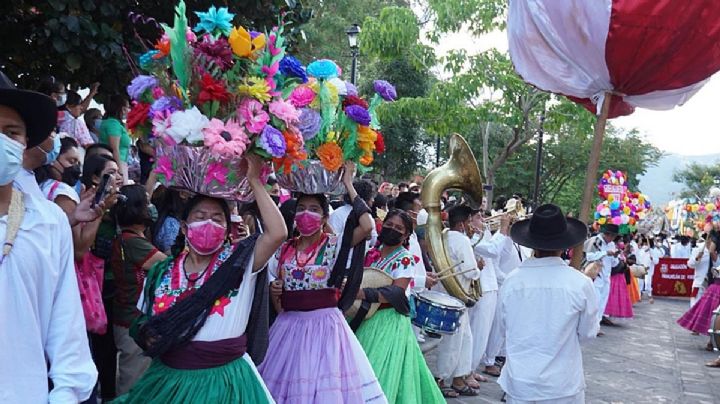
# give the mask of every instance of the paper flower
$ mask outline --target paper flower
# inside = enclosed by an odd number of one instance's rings
[[[375,147],[375,143],[377,139],[377,133],[368,126],[359,126],[357,132],[358,134],[357,139],[358,147],[367,153],[371,154]]]
[[[234,54],[239,57],[255,59],[258,55],[260,50],[264,48],[266,44],[266,38],[264,34],[258,34],[254,36],[242,27],[232,28],[229,36],[228,41]]]
[[[315,91],[311,88],[307,86],[299,86],[294,89],[290,95],[289,100],[296,108],[302,108],[312,103],[316,96]]]
[[[380,132],[376,131],[377,137],[375,143],[375,149],[376,153],[381,154],[385,153],[385,144],[383,135]]]
[[[286,144],[286,153],[283,157],[273,159],[277,169],[281,169],[287,172],[291,170],[293,164],[307,159],[307,153],[304,148],[304,143],[301,135],[288,128],[283,134]]]
[[[344,108],[345,107],[352,105],[357,105],[362,107],[363,108],[367,109],[369,108],[369,104],[363,99],[357,96],[349,95],[347,95],[344,99],[342,104]]]
[[[166,130],[166,134],[172,138],[178,144],[185,140],[191,144],[197,143],[202,141],[204,137],[202,130],[206,127],[209,122],[208,118],[203,115],[196,107],[191,108],[193,109],[173,112],[170,117],[170,127]]]
[[[173,164],[171,159],[167,156],[160,156],[157,160],[155,171],[158,174],[164,176],[165,181],[170,181],[174,175]]]
[[[294,56],[286,55],[280,62],[279,66],[280,72],[286,76],[299,78],[303,83],[307,83],[308,79],[307,75],[302,65]]]
[[[200,20],[193,30],[196,32],[200,32],[204,31],[219,37],[219,34],[223,34],[227,36],[231,32],[232,26],[231,22],[235,15],[234,13],[229,13],[227,7],[216,8],[215,6],[211,6],[207,12],[195,12]]]
[[[142,102],[133,101],[133,106],[128,113],[126,123],[129,130],[132,131],[138,126],[144,124],[148,119],[148,115],[150,108],[150,104]]]
[[[374,88],[375,92],[381,96],[385,101],[394,101],[397,97],[396,88],[388,82],[384,80],[375,80],[374,83]]]
[[[158,114],[170,114],[181,109],[182,109],[182,101],[178,98],[174,96],[163,96],[154,101],[150,108],[149,112],[149,116],[154,119]]]
[[[358,92],[356,86],[350,82],[346,80],[345,84],[346,88],[346,92],[349,97],[349,95],[358,96]]]
[[[158,82],[154,76],[144,75],[140,75],[135,77],[127,87],[127,91],[129,96],[134,100],[139,100],[145,91],[153,87],[157,86]]]
[[[339,104],[339,95],[336,87],[332,83],[328,82],[321,83],[317,81],[310,84],[310,88],[318,95],[313,100],[310,106],[316,109],[321,109],[321,98],[319,95],[321,91],[321,87],[324,86],[328,93],[328,98],[327,102],[333,106]]]
[[[156,59],[160,59],[164,57],[169,55],[171,46],[168,37],[164,36],[155,43],[155,49],[159,52],[153,56]]]
[[[149,70],[156,63],[158,58],[154,57],[160,53],[158,50],[150,50],[139,57],[138,61],[141,68],[145,70]]]
[[[209,164],[207,172],[203,182],[206,186],[216,180],[218,184],[222,185],[226,184],[227,180],[227,175],[229,170],[222,162],[216,161]]]
[[[222,70],[226,70],[233,66],[232,52],[226,39],[221,37],[214,41],[210,35],[204,35],[203,40],[197,43],[194,47],[195,56],[201,56],[206,60],[212,62]]]
[[[172,145],[176,143],[171,137],[167,135],[167,129],[171,126],[170,119],[171,113],[158,113],[153,116],[152,125],[152,132],[154,136],[163,140],[163,142],[169,145]]]
[[[332,84],[337,90],[339,95],[343,96],[347,95],[347,89],[346,82],[336,77],[332,78],[327,81]]]
[[[264,111],[263,106],[259,101],[247,98],[242,101],[237,111],[240,118],[240,122],[244,125],[248,132],[256,134],[261,133],[270,119],[269,115]]]
[[[243,84],[238,87],[238,91],[241,96],[245,96],[254,98],[262,102],[267,102],[272,98],[270,94],[270,88],[266,81],[262,78],[258,77],[251,77],[246,79]]]
[[[359,163],[364,166],[369,166],[373,161],[374,160],[373,155],[372,153],[369,153],[365,154],[359,159]]]
[[[327,79],[339,76],[338,75],[338,69],[337,65],[333,61],[326,59],[321,59],[310,63],[307,67],[307,73],[312,76],[319,79]]]
[[[258,139],[258,143],[261,148],[267,152],[270,156],[278,158],[283,156],[286,151],[286,143],[283,134],[278,130],[270,125],[266,125]]]
[[[249,140],[243,129],[236,121],[232,119],[225,123],[218,119],[212,118],[208,125],[203,131],[204,135],[204,146],[210,148],[213,155],[228,159],[234,157],[240,157],[246,150]]]
[[[320,129],[322,120],[320,113],[312,109],[308,108],[303,108],[301,111],[297,127],[300,132],[305,140],[309,140],[315,137]]]
[[[337,171],[343,164],[343,155],[342,150],[335,142],[329,142],[325,143],[316,149],[316,153],[323,167],[327,170],[333,172]]]
[[[290,125],[298,122],[300,113],[292,104],[281,99],[277,99],[269,104],[269,109],[270,113],[279,119],[283,121],[286,125]]]
[[[225,83],[214,79],[210,74],[204,72],[201,82],[201,89],[197,99],[198,104],[203,104],[210,101],[217,101],[221,103],[229,102],[231,95],[227,92]]]
[[[351,105],[345,108],[345,113],[350,119],[359,124],[364,126],[368,126],[372,119],[367,109],[364,108],[357,105]]]

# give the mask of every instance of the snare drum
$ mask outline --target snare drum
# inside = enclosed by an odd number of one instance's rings
[[[412,323],[426,332],[430,334],[445,334],[447,335],[456,333],[460,324],[460,318],[466,308],[462,301],[443,293],[432,291],[422,291],[413,295],[414,305],[414,315],[412,319]]]
[[[711,323],[711,327],[708,331],[715,351],[720,351],[720,306],[717,307],[713,313]]]

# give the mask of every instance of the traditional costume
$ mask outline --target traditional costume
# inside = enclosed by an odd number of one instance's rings
[[[187,299],[192,299],[204,293],[202,286],[213,281],[213,275],[224,269],[223,265],[231,265],[230,270],[238,271],[239,281],[204,312],[206,316],[200,328],[190,341],[179,344],[156,356],[147,370],[127,395],[120,397],[116,403],[192,403],[201,402],[224,403],[270,403],[274,402],[258,373],[251,357],[262,358],[263,351],[262,340],[257,347],[254,331],[262,334],[263,320],[263,309],[267,304],[262,295],[254,300],[255,295],[267,290],[265,272],[252,272],[255,236],[240,242],[236,247],[229,244],[215,253],[205,273],[188,276],[183,268],[187,252],[157,263],[148,273],[138,307],[149,318],[143,326],[143,316],[135,324],[139,330],[135,336],[140,346],[151,351],[162,348],[163,341],[153,342],[155,335],[152,329],[145,330],[154,317],[167,316],[165,312]],[[248,324],[258,328],[248,330]],[[265,310],[265,327],[267,324],[267,314]]]
[[[694,269],[694,275],[692,287],[693,289],[693,294],[691,298],[690,305],[692,308],[703,295],[707,285],[706,280],[709,269],[717,265],[718,261],[711,262],[712,260],[709,251],[707,250],[706,243],[703,243],[696,247],[687,262],[688,267]],[[697,258],[702,252],[702,257],[698,260]]]
[[[625,262],[621,260],[617,265],[612,268],[611,273],[609,298],[604,313],[605,315],[616,318],[633,318],[632,303],[628,291],[627,281],[630,276],[629,269]]]
[[[713,312],[720,304],[720,281],[718,268],[711,268],[710,273],[712,280],[700,299],[685,313],[677,321],[678,324],[689,330],[700,334],[707,335],[711,325]]]
[[[607,255],[608,251],[615,251],[616,247],[614,242],[606,242],[601,234],[589,239],[585,243],[584,250],[586,254],[586,260],[589,262],[600,261],[602,265],[597,277],[594,281],[594,286],[597,292],[598,302],[598,321],[602,320],[603,315],[609,299],[611,284],[610,280],[612,268],[616,266],[619,262],[619,258]],[[619,230],[618,225],[607,224],[602,227],[602,232],[610,234],[617,234]]]
[[[382,304],[373,317],[364,321],[357,330],[356,334],[379,380],[381,386],[389,402],[396,403],[444,403],[445,401],[426,363],[418,344],[410,321],[408,303],[404,290],[396,286],[382,288],[381,292],[386,299],[396,304]],[[407,278],[412,279],[420,259],[400,245],[389,256],[382,258],[378,250],[371,250],[364,266],[383,270],[394,279]],[[368,290],[366,297],[371,294]],[[395,296],[389,298],[390,293]]]

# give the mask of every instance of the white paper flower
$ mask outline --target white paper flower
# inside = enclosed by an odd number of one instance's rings
[[[203,130],[209,123],[209,119],[202,114],[196,107],[191,108],[193,109],[173,112],[170,118],[170,126],[165,133],[174,139],[176,143],[180,144],[183,140],[191,144],[201,143],[204,138]]]
[[[336,77],[333,78],[328,80],[328,82],[334,85],[337,89],[339,95],[342,96],[346,96],[347,94],[347,87],[345,81],[342,80]]]

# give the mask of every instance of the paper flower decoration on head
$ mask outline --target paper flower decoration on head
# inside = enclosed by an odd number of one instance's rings
[[[328,82],[332,84],[337,90],[339,95],[344,96],[348,95],[347,94],[347,89],[346,82],[336,77],[328,80]]]
[[[348,95],[344,98],[343,103],[343,107],[347,107],[351,105],[356,105],[366,109],[370,107],[369,106],[368,102],[361,98],[357,96]]]
[[[198,55],[202,57],[207,61],[211,62],[222,70],[226,70],[232,67],[233,62],[232,58],[233,54],[226,39],[224,38],[213,39],[210,35],[205,35],[202,40],[195,45],[195,55]]]
[[[215,79],[209,74],[205,73],[202,77],[201,84],[201,89],[197,101],[199,105],[212,101],[217,101],[223,103],[229,102],[231,95],[227,90],[225,83]]]
[[[266,44],[266,38],[264,34],[253,35],[242,27],[238,27],[231,30],[228,40],[234,54],[239,57],[255,59],[258,55],[258,53]]]
[[[269,104],[269,109],[270,113],[276,117],[281,120],[288,126],[298,122],[300,114],[300,111],[295,108],[292,104],[281,99],[273,101]]]
[[[333,61],[326,59],[322,59],[310,63],[307,67],[307,72],[309,75],[319,79],[329,79],[338,76],[338,69],[337,65]]]
[[[152,119],[159,114],[170,114],[178,110],[182,109],[182,101],[178,98],[174,96],[161,96],[154,101],[150,108],[149,114]]]
[[[202,142],[204,138],[203,129],[208,125],[209,121],[195,106],[192,109],[173,112],[170,117],[170,127],[164,132],[169,136],[177,143],[185,141],[191,144]]]
[[[302,135],[305,140],[309,140],[315,137],[320,129],[321,123],[321,115],[316,111],[312,109],[308,108],[303,108],[300,114],[298,128]]]
[[[342,167],[343,161],[342,154],[342,150],[337,144],[333,142],[329,142],[321,145],[316,151],[316,152],[321,163],[325,169],[332,172],[336,171]]]
[[[300,108],[306,107],[312,103],[316,96],[316,95],[312,88],[305,86],[299,86],[294,89],[290,95],[289,100],[295,107]]]
[[[216,8],[215,6],[211,6],[207,12],[198,12],[194,13],[199,17],[200,20],[193,30],[196,32],[200,32],[204,31],[210,34],[217,36],[221,34],[228,36],[232,28],[232,20],[236,14],[229,13],[227,7]]]
[[[270,125],[266,125],[258,139],[258,143],[261,148],[271,156],[278,158],[283,156],[286,151],[286,145],[284,137],[280,131]]]
[[[134,100],[140,100],[140,99],[145,91],[151,89],[159,83],[155,77],[147,75],[139,75],[134,78],[128,86],[127,89],[128,95]]]
[[[385,101],[394,101],[397,97],[396,88],[388,82],[384,80],[375,80],[374,83],[374,88],[375,92],[381,96]]]
[[[263,109],[263,105],[258,101],[253,99],[245,99],[238,108],[238,112],[241,122],[250,133],[258,134],[261,133],[266,126],[270,119],[268,113]]]
[[[302,83],[306,83],[308,79],[307,75],[301,63],[297,59],[290,55],[286,55],[280,62],[279,66],[280,72],[286,76],[298,78]]]
[[[356,86],[350,82],[348,81],[345,82],[345,83],[347,95],[350,96],[358,96],[358,92]]]
[[[208,125],[203,131],[204,135],[204,145],[210,148],[214,155],[225,158],[239,157],[243,155],[247,147],[249,140],[242,128],[235,120],[230,120],[225,124],[220,119],[213,118]]]
[[[350,105],[345,108],[345,114],[351,119],[357,123],[364,126],[368,126],[371,121],[371,117],[367,109],[357,105]]]

